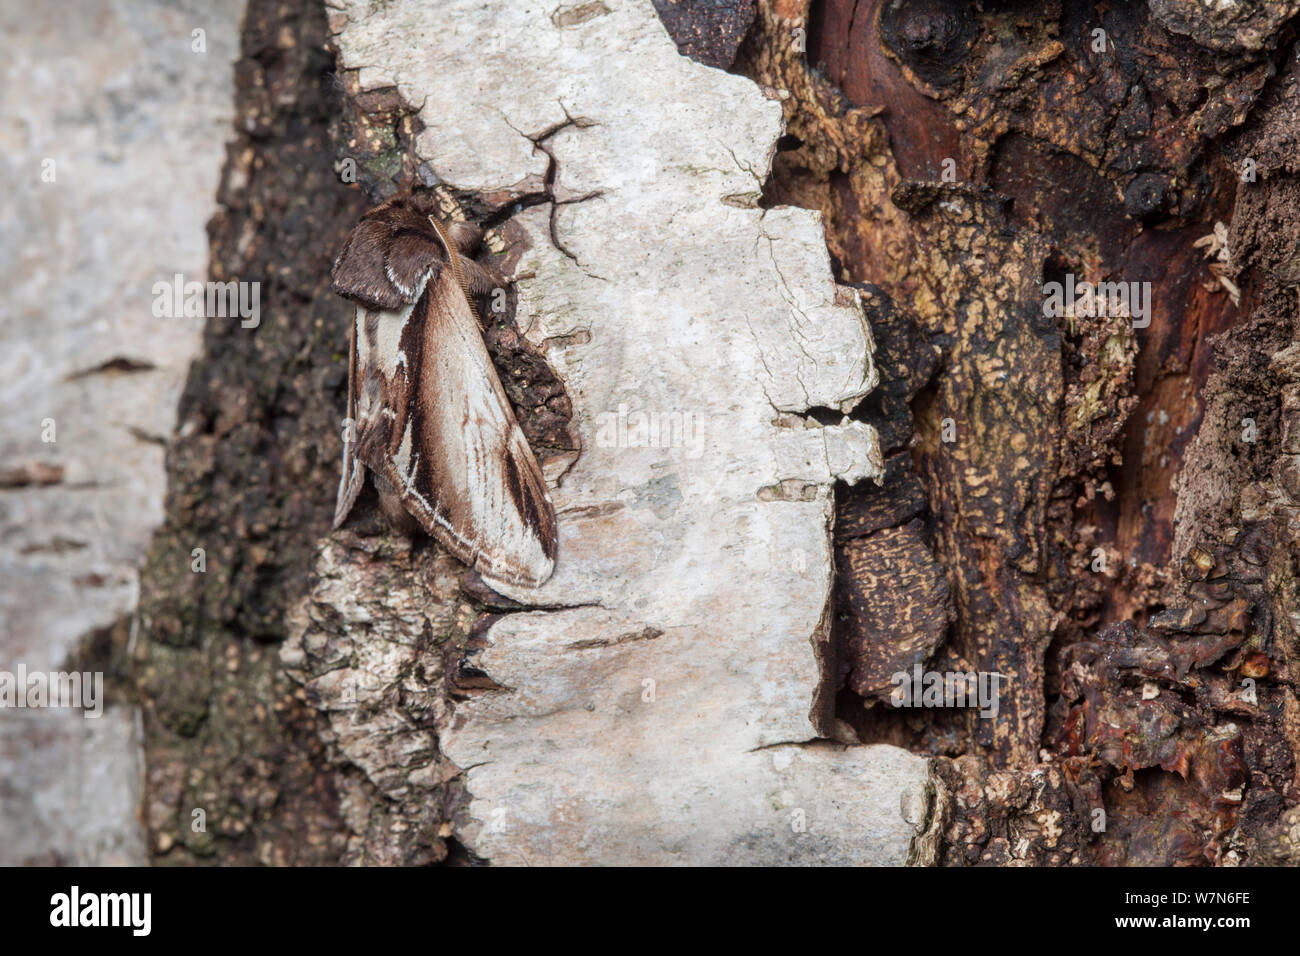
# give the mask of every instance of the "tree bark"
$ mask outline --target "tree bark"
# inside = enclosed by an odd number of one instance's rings
[[[1286,269],[1297,243],[1292,119],[1296,110],[1293,4],[1243,4],[1217,14],[1191,2],[1094,9],[1049,3],[979,10],[960,3],[775,2],[759,3],[759,22],[740,53],[743,72],[783,91],[788,130],[765,199],[820,209],[843,279],[876,287],[906,333],[882,361],[882,394],[904,399],[867,415],[881,431],[893,482],[840,496],[840,650],[848,676],[840,711],[866,740],[893,741],[935,756],[936,810],[919,856],[948,864],[1017,862],[1134,864],[1267,862],[1295,858],[1296,726],[1294,295]],[[1009,677],[995,721],[971,711],[899,711],[882,704],[886,671],[927,657],[934,671],[993,671]],[[1043,318],[1045,284],[1069,273],[1081,280],[1150,282],[1150,327],[1111,317]],[[951,622],[944,631],[944,589],[930,584],[933,559],[951,586]]]
[[[1300,531],[1300,348],[1296,341],[1296,4],[1240,4],[1228,15],[1170,0],[1117,8],[786,0],[700,4],[601,2],[485,19],[471,4],[429,8],[250,0],[237,79],[236,130],[211,236],[212,278],[261,277],[270,307],[258,333],[212,323],[182,401],[179,433],[169,449],[167,520],[147,563],[133,666],[146,715],[148,820],[157,863],[910,862],[924,865],[1297,863],[1297,537]],[[438,548],[388,533],[373,500],[331,535],[350,308],[328,292],[331,257],[368,203],[408,188],[436,188],[450,212],[491,226],[493,264],[534,273],[484,335],[529,437],[557,491],[562,561],[550,591],[495,594]],[[894,708],[894,675],[914,669],[1002,677],[996,717],[973,708]],[[637,449],[600,435],[620,402],[706,415],[701,448]],[[1150,326],[1129,315],[1046,316],[1045,287],[1065,279],[1150,283]],[[464,36],[510,40],[489,64]]]

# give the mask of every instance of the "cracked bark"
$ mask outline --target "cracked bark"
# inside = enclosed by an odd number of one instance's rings
[[[843,279],[872,285],[882,303],[870,314],[881,348],[882,387],[860,412],[879,429],[888,468],[883,488],[842,491],[837,504],[839,716],[861,740],[891,741],[934,756],[932,806],[912,851],[915,863],[1239,864],[1295,860],[1297,646],[1294,379],[1295,296],[1289,264],[1300,233],[1294,213],[1296,82],[1294,5],[1246,3],[1220,10],[1178,1],[1104,8],[1047,3],[980,9],[956,3],[764,0],[733,68],[781,92],[788,129],[763,201],[820,209]],[[919,662],[934,670],[995,670],[1013,677],[997,721],[977,720],[970,711],[896,711],[881,703],[889,673]],[[1042,285],[1064,277],[1150,281],[1154,311],[1148,329],[1112,319],[1044,320]],[[1218,222],[1228,223],[1226,266],[1209,270],[1199,242]],[[1221,274],[1242,289],[1236,307]]]
[[[831,483],[880,477],[875,430],[841,416],[875,386],[871,339],[856,297],[835,288],[817,222],[802,212],[754,208],[779,129],[776,109],[750,82],[702,69],[677,56],[648,5],[626,1],[485,19],[481,8],[253,1],[236,74],[238,121],[211,239],[213,277],[263,275],[267,317],[257,335],[211,326],[182,401],[180,431],[169,449],[167,520],[150,553],[132,661],[134,689],[146,716],[149,834],[157,863],[321,863],[778,861],[903,862],[910,830],[896,812],[901,792],[919,789],[925,763],[895,748],[817,742],[830,725],[822,662],[829,640]],[[367,203],[409,187],[435,189],[447,212],[489,226],[488,254],[499,271],[530,273],[499,316],[480,303],[487,346],[555,493],[562,531],[561,573],[542,591],[495,594],[432,544],[393,537],[365,497],[344,530],[326,533],[338,451],[348,306],[328,295],[328,262]],[[466,30],[533,38],[549,49],[549,71],[515,67],[484,75],[482,61],[446,68],[465,52],[458,40],[413,51],[396,39],[427,28],[446,39],[445,17]],[[661,446],[599,437],[624,405],[708,416],[698,445]],[[445,78],[483,87],[507,75],[535,76],[487,107],[426,74],[440,56]],[[669,105],[643,104],[611,76],[655,77]],[[206,548],[207,573],[191,573],[192,548]],[[595,70],[582,47],[593,42],[608,60]],[[338,181],[352,159],[360,189]],[[699,104],[727,104],[721,125]],[[508,55],[541,55],[522,41]]]
[[[590,812],[591,783],[609,771],[570,753],[540,782],[519,769],[544,760],[508,727],[554,742],[615,727],[621,739],[719,745],[633,718],[644,675],[674,689],[727,679],[707,665],[711,617],[741,646],[759,638],[746,619],[783,616],[756,594],[753,608],[652,597],[699,575],[685,566],[657,578],[646,569],[686,538],[669,521],[692,481],[689,463],[668,474],[633,456],[601,460],[591,416],[626,396],[602,368],[634,373],[602,349],[627,309],[600,311],[586,279],[635,298],[627,275],[600,269],[604,243],[640,241],[605,211],[621,197],[599,161],[620,131],[615,113],[579,104],[562,56],[551,74],[567,95],[511,99],[505,132],[529,146],[514,153],[488,124],[487,141],[463,142],[431,111],[418,64],[402,65],[403,11],[331,6],[328,31],[369,56],[344,62],[333,85],[322,12],[307,3],[252,3],[239,72],[240,123],[213,235],[213,274],[277,275],[276,321],[254,339],[212,329],[182,406],[182,431],[170,450],[168,519],[147,567],[135,667],[149,741],[149,820],[158,861],[402,862],[645,859],[853,861],[835,825],[787,841],[788,814],[817,804],[805,785],[827,786],[873,835],[887,828],[869,814],[902,796],[914,863],[1294,863],[1300,707],[1296,702],[1299,382],[1294,251],[1300,239],[1293,9],[1250,4],[1223,22],[1193,3],[1076,10],[1055,2],[979,12],[962,4],[776,0],[659,8],[681,51],[756,80],[784,114],[775,154],[728,143],[690,165],[735,233],[751,228],[790,323],[774,329],[759,308],[717,306],[710,346],[753,357],[775,469],[743,491],[716,483],[710,495],[801,511],[799,534],[782,525],[775,552],[707,570],[815,597],[790,626],[805,644],[765,649],[802,676],[803,708],[725,746],[765,763],[738,763],[735,805],[779,779],[775,817],[733,831],[658,819],[616,789],[598,795],[620,808],[619,825]],[[328,258],[367,201],[337,182],[331,162],[350,155],[371,200],[408,185],[439,188],[449,204],[496,231],[495,262],[543,266],[485,333],[526,431],[561,489],[566,560],[601,573],[554,595],[492,594],[435,549],[392,539],[372,515],[327,538],[347,309],[326,294]],[[995,671],[1012,677],[996,722],[961,711],[895,711],[883,705],[892,673],[918,662],[936,670]],[[1155,313],[1144,331],[1107,318],[1043,319],[1041,285],[1064,274],[1152,281]],[[878,364],[830,377],[815,329],[861,303]],[[646,38],[633,3],[565,5],[545,17],[560,52],[615,25]],[[817,295],[818,267],[781,254],[823,240],[791,206],[820,211],[838,288]],[[692,235],[675,215],[656,223],[645,261],[676,269]],[[1235,308],[1196,244],[1219,220],[1228,225],[1228,278],[1243,290]],[[906,755],[888,743],[934,758],[925,785],[872,790],[871,774],[916,781]],[[681,748],[664,765],[612,764],[635,787],[679,772]],[[843,439],[854,467],[883,481],[839,485],[829,442]],[[644,563],[627,539],[629,514],[666,544]],[[548,818],[560,794],[601,840]],[[619,476],[624,497],[596,491],[592,461]],[[635,611],[609,581],[652,581]],[[499,176],[475,164],[472,149],[500,149]],[[648,196],[676,170],[654,167],[637,185]],[[209,574],[189,574],[192,547],[208,547]],[[541,804],[518,798],[541,782],[558,789]],[[188,821],[200,806],[216,824],[196,835]]]

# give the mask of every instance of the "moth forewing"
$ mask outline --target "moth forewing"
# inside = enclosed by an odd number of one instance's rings
[[[539,584],[551,576],[555,547],[554,516],[540,468],[524,438],[482,340],[477,321],[451,270],[446,270],[415,307],[421,319],[410,324],[402,342],[418,387],[403,434],[390,436],[392,473],[386,476],[397,489],[407,510],[452,552],[486,577],[516,583]]]

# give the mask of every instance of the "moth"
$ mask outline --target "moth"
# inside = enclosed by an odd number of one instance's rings
[[[489,582],[538,586],[553,572],[557,541],[556,521],[542,472],[523,434],[485,346],[471,297],[507,286],[507,280],[470,258],[482,240],[482,230],[470,223],[440,221],[432,194],[397,195],[367,212],[351,232],[332,268],[332,291],[357,305],[350,337],[348,393],[342,470],[333,525],[337,529],[347,518],[370,473],[388,523],[409,536],[425,531]]]

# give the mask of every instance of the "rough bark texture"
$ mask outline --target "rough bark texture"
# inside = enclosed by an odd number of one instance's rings
[[[408,59],[409,11],[383,4],[321,11],[297,0],[253,0],[237,77],[238,130],[213,234],[212,273],[263,277],[271,304],[258,333],[211,327],[181,407],[182,430],[169,452],[168,520],[150,559],[134,663],[147,714],[149,823],[160,861],[433,862],[478,854],[499,861],[858,861],[864,852],[896,861],[900,798],[914,863],[953,865],[1299,863],[1300,631],[1300,350],[1295,330],[1300,232],[1295,4],[1244,3],[1217,13],[1197,2],[1106,5],[789,0],[656,6],[682,52],[756,80],[784,115],[784,136],[762,107],[727,157],[682,156],[635,137],[614,71],[582,72],[615,33],[670,73],[643,3],[563,5],[526,29],[552,63],[548,90],[472,102],[473,64],[438,46]],[[409,186],[439,186],[451,209],[496,228],[495,253],[538,274],[487,336],[557,489],[566,575],[542,595],[493,595],[435,548],[394,538],[370,509],[337,535],[325,533],[336,474],[347,308],[327,294],[328,259],[368,201]],[[709,238],[653,211],[684,168],[715,202],[716,246],[754,229],[764,268],[738,252],[727,261],[763,291],[778,271],[782,321],[754,324],[717,302],[704,340],[682,325],[673,341],[724,350],[744,375],[718,386],[740,407],[760,380],[766,417],[756,425],[689,391],[690,380],[723,381],[674,354],[660,384],[663,341],[615,327],[663,270],[710,259]],[[761,464],[728,447],[748,483],[714,478],[701,511],[694,464],[674,454],[619,457],[592,439],[632,371],[714,410],[710,437],[737,434],[769,450]],[[889,677],[912,666],[1005,676],[997,718],[968,709],[894,710]],[[1151,326],[1137,329],[1124,317],[1044,317],[1043,284],[1065,276],[1151,282]],[[860,302],[873,331],[834,373],[805,310],[836,329]],[[702,575],[757,583],[741,607],[664,592]],[[720,124],[703,70],[674,122],[687,153],[696,123]],[[819,231],[792,205],[821,212],[838,290],[808,253]],[[882,484],[830,485],[856,468],[878,434]],[[645,264],[614,273],[607,245],[648,235]],[[332,161],[352,156],[368,196],[339,183]],[[733,111],[754,108],[739,86],[720,85]],[[924,787],[903,747],[933,758]],[[469,3],[453,10],[466,30],[483,22]],[[190,573],[191,548],[207,548],[207,574]],[[347,50],[336,80],[327,33]],[[873,337],[880,384],[866,387]],[[747,696],[757,685],[771,695],[765,712]],[[779,530],[760,555],[758,526]],[[663,698],[646,706],[645,677]]]
[[[571,396],[581,454],[555,470],[561,554],[554,577],[538,591],[510,590],[511,610],[473,625],[464,653],[481,681],[434,719],[447,764],[429,777],[456,776],[469,798],[452,820],[453,831],[477,855],[507,863],[903,862],[910,831],[897,809],[904,793],[918,785],[924,764],[897,747],[848,746],[830,738],[825,655],[830,605],[832,484],[880,478],[882,466],[872,426],[843,418],[875,385],[874,348],[857,295],[834,284],[818,220],[804,209],[758,209],[759,189],[780,130],[780,108],[751,83],[681,58],[648,3],[622,1],[556,11],[463,3],[426,6],[342,5],[337,22],[339,52],[364,89],[396,82],[405,101],[421,104],[416,153],[444,184],[491,206],[488,219],[510,229],[511,265],[535,276],[521,287],[520,335],[542,351]],[[334,638],[352,642],[369,614],[340,596],[369,582],[347,570],[338,594],[313,596],[314,612],[332,615]],[[691,435],[645,440],[633,415],[693,419]],[[354,761],[403,770],[373,735],[358,737]],[[389,710],[384,680],[358,703]],[[501,52],[488,64],[475,51],[491,41]],[[317,637],[314,623],[285,653]],[[403,607],[408,598],[393,586],[387,602]],[[319,706],[339,709],[339,697],[325,693]],[[419,47],[404,40],[412,34],[435,38]]]
[[[309,2],[260,0],[248,4],[236,74],[236,128],[219,197],[222,208],[210,225],[210,274],[262,281],[263,317],[255,333],[235,323],[211,323],[181,401],[179,431],[168,451],[167,517],[146,564],[134,661],[137,686],[145,708],[148,824],[157,863],[332,863],[344,856],[348,797],[331,771],[331,754],[316,732],[321,718],[279,666],[276,645],[286,634],[284,611],[303,597],[314,542],[327,531],[337,469],[337,405],[345,390],[347,307],[329,291],[329,268],[336,248],[368,202],[335,175],[331,122],[342,115],[322,8]],[[399,119],[367,141],[386,170],[402,133]],[[192,549],[204,548],[206,571],[193,572]]]
[[[875,430],[839,417],[875,385],[870,336],[856,295],[833,284],[817,220],[806,212],[756,209],[763,174],[779,131],[779,110],[751,84],[681,60],[647,4],[622,2],[486,18],[479,7],[352,5],[322,12],[307,3],[253,0],[237,70],[237,130],[212,232],[212,275],[263,278],[264,319],[258,332],[211,326],[182,401],[180,431],[169,452],[168,518],[149,560],[133,664],[148,737],[148,821],[158,862],[687,861],[904,862],[910,829],[897,807],[918,802],[925,762],[898,749],[818,739],[828,717],[831,484],[881,476]],[[362,209],[399,188],[436,188],[450,215],[485,223],[498,267],[534,273],[484,335],[530,440],[557,487],[562,563],[547,590],[496,595],[429,542],[410,543],[383,527],[372,497],[340,533],[327,534],[338,456],[348,307],[328,294],[328,262]],[[704,420],[699,446],[602,440],[602,419],[625,402],[656,412],[694,412]],[[513,37],[512,57],[549,57],[550,71],[491,69],[448,25]],[[616,76],[669,79],[699,121],[689,137],[673,103],[637,105]],[[479,104],[470,92],[514,74],[535,76],[532,87],[512,81]],[[712,112],[720,94],[732,103],[724,137]],[[408,43],[422,29],[443,35],[446,48]],[[206,572],[191,571],[194,547],[206,548]],[[352,159],[361,190],[338,182]],[[594,68],[583,48],[593,43],[609,58]],[[334,65],[330,33],[346,49]]]
[[[903,448],[882,491],[840,495],[838,646],[847,680],[838,712],[866,740],[892,740],[935,755],[935,809],[913,859],[946,863],[1232,863],[1281,860],[1297,852],[1286,821],[1296,799],[1295,433],[1294,273],[1288,271],[1300,233],[1296,217],[1294,4],[1096,5],[765,1],[735,67],[782,92],[788,128],[763,201],[820,208],[828,224],[828,243],[846,281],[872,283],[904,329],[899,352],[919,359],[896,368],[882,347],[882,390],[907,396],[867,418]],[[994,721],[967,711],[895,711],[879,702],[886,671],[921,660],[937,671],[997,671],[1011,678]],[[1153,307],[1149,329],[1113,317],[1044,319],[1043,284],[1069,273],[1086,280],[1150,281]],[[951,586],[952,625],[945,627],[945,589],[934,581],[933,559]],[[905,597],[888,588],[909,580]]]

